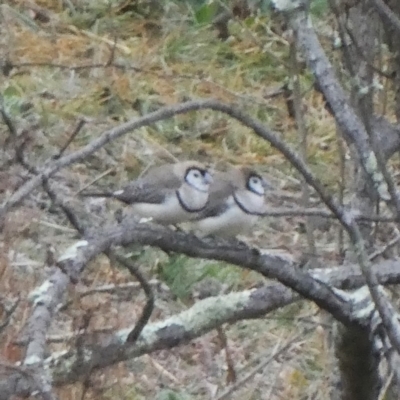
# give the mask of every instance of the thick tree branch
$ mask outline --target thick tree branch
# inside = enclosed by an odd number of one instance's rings
[[[224,261],[259,272],[266,277],[278,280],[307,298],[314,301],[344,323],[352,323],[349,312],[345,304],[328,286],[316,281],[307,273],[295,268],[277,256],[261,255],[259,251],[240,242],[234,241],[217,240],[213,238],[201,239],[193,235],[188,235],[181,232],[172,232],[168,228],[150,224],[141,224],[136,220],[126,218],[120,225],[103,229],[102,235],[81,242],[80,247],[73,248],[59,265],[70,277],[73,281],[77,281],[80,274],[87,264],[99,254],[116,245],[125,246],[134,243],[155,246],[165,251],[181,253],[194,257]]]

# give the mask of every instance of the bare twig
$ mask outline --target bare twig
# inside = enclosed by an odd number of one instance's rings
[[[346,172],[346,161],[345,152],[346,152],[344,140],[339,128],[336,124],[337,138],[337,142],[339,157],[340,174],[339,189],[339,201],[342,207],[344,206],[344,197],[346,182],[345,176]],[[339,255],[342,260],[344,259],[344,231],[342,226],[339,226],[338,231],[338,251]]]
[[[136,341],[139,336],[141,332],[148,322],[150,318],[154,308],[155,299],[154,298],[154,294],[151,286],[138,267],[131,262],[125,258],[119,255],[114,252],[110,252],[110,256],[116,259],[119,263],[129,270],[130,273],[138,280],[146,295],[147,301],[145,306],[140,317],[133,330],[128,334],[127,339],[127,343],[132,343]]]
[[[110,294],[115,293],[122,293],[127,292],[136,291],[141,289],[141,284],[138,282],[130,282],[122,284],[107,284],[86,289],[77,293],[81,298],[95,294],[100,293],[106,293]],[[162,282],[157,279],[152,279],[147,282],[154,288],[159,288],[162,286]],[[168,290],[166,284],[164,290]]]
[[[368,66],[372,70],[379,75],[389,80],[394,78],[394,74],[392,73],[388,73],[374,66],[368,59],[361,48],[355,36],[352,31],[352,29],[348,26],[346,26],[346,32],[349,36],[353,45],[356,50],[358,54]]]
[[[125,71],[134,71],[140,73],[148,74],[156,76],[159,78],[171,78],[175,77],[185,79],[201,79],[201,75],[196,76],[196,74],[180,74],[176,73],[172,74],[159,73],[151,69],[134,66],[130,64],[109,63],[109,59],[105,63],[101,63],[78,65],[71,65],[58,63],[46,62],[30,62],[20,63],[16,64],[10,63],[9,68],[40,67],[44,67],[64,69],[64,70],[79,71],[89,69],[101,69],[114,68]]]
[[[400,232],[396,229],[397,231],[396,236],[388,242],[387,243],[387,244],[380,249],[369,255],[370,262],[371,261],[372,261],[378,257],[383,254],[389,249],[395,245],[400,241]]]
[[[55,190],[51,187],[47,179],[43,179],[43,187],[49,197],[53,203],[55,205],[61,208],[67,218],[71,224],[81,235],[85,234],[86,227],[81,223],[79,218],[76,214],[72,207],[58,195]]]
[[[43,362],[46,343],[46,335],[52,319],[52,315],[48,312],[48,308],[45,307],[40,310],[40,314],[32,314],[33,318],[30,319],[28,325],[29,339],[24,364],[35,369],[33,375],[38,390],[44,400],[57,400],[57,396],[53,395],[51,380],[49,373],[43,366]],[[51,189],[46,178],[43,177],[42,182],[43,187],[46,191],[51,199],[64,209],[64,211],[73,223],[77,223],[76,228],[79,229],[80,225],[74,213],[60,201],[58,201],[58,197]],[[28,135],[16,149],[16,157],[18,162],[31,173],[37,175],[39,174],[38,169],[30,164],[25,158],[24,151],[29,138]],[[37,321],[35,319],[40,315]],[[39,306],[36,310],[40,309]]]
[[[281,342],[278,342],[272,351],[273,352],[268,351],[269,356],[265,355],[266,358],[246,374],[244,375],[233,384],[227,388],[218,396],[216,400],[223,400],[231,397],[232,393],[243,386],[247,382],[274,360],[285,352],[301,337],[303,338],[306,335],[312,330],[315,328],[306,330],[288,340],[281,346]]]
[[[383,20],[385,20],[389,21],[391,25],[395,28],[398,33],[400,33],[400,20],[392,10],[385,4],[383,0],[372,0],[372,4],[373,4],[376,10]]]
[[[16,160],[29,172],[34,175],[38,173],[36,168],[29,163],[25,158],[25,153],[26,147],[29,143],[30,142],[30,138],[27,134],[22,139],[21,143],[19,143],[15,150],[15,152]]]
[[[300,155],[304,163],[307,163],[307,129],[304,118],[303,109],[302,111],[303,105],[301,98],[301,89],[299,80],[300,78],[298,71],[297,52],[294,42],[290,47],[290,65],[291,77],[293,84],[293,104],[296,123],[299,137],[300,147]],[[306,226],[306,230],[308,250],[311,256],[311,259],[317,255],[316,250],[313,227],[309,218],[307,218]],[[303,177],[301,177],[302,187],[302,204],[306,209],[309,205],[309,199],[310,195],[308,186]]]
[[[77,195],[88,188],[101,179],[109,174],[115,170],[115,169],[116,168],[112,167],[110,168],[99,175],[81,188],[75,193]]]
[[[66,142],[62,147],[57,154],[53,156],[53,159],[59,159],[71,143],[74,139],[79,133],[85,124],[87,122],[83,119],[80,119],[76,127]]]
[[[316,216],[333,219],[337,219],[337,217],[329,211],[325,209],[321,208],[307,208],[297,207],[289,208],[271,207],[264,212],[263,216],[268,217],[293,217]],[[392,222],[396,222],[396,218],[391,216],[371,215],[364,215],[360,214],[355,210],[349,210],[347,211],[353,214],[354,219],[358,220],[362,220],[374,222],[384,222],[388,223]]]

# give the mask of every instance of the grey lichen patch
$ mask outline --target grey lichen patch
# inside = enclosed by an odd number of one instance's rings
[[[371,88],[367,85],[363,85],[365,86],[360,86],[359,89],[359,95],[363,96],[367,95],[370,92]]]
[[[116,331],[115,338],[120,344],[121,344],[125,343],[130,332],[133,328],[131,329],[122,329],[117,332]],[[138,340],[142,337],[140,335]]]
[[[49,295],[49,291],[53,285],[53,283],[49,280],[45,280],[42,285],[32,291],[28,296],[29,301],[31,301],[35,306],[39,304],[43,304],[46,303],[51,300],[51,296]]]
[[[283,262],[288,263],[294,265],[295,263],[295,257],[291,254],[287,252],[283,252],[282,250],[268,249],[264,249],[260,248],[262,249],[258,249],[260,255],[269,257],[277,259],[278,262]]]
[[[375,309],[375,305],[371,297],[370,292],[367,286],[362,287],[351,294],[352,299],[351,300],[354,306],[354,316],[358,319],[363,319],[368,318],[374,313]]]
[[[81,247],[87,246],[88,242],[85,240],[80,240],[75,243],[71,246],[59,257],[58,262],[66,261],[67,260],[76,258],[78,254],[78,249]]]
[[[254,290],[237,293],[232,293],[228,295],[208,298],[198,302],[188,310],[162,321],[146,325],[138,338],[137,344],[151,344],[167,336],[169,341],[175,338],[183,338],[186,332],[190,332],[190,336],[196,336],[202,332],[208,330],[222,320],[225,320],[242,308],[244,304],[248,303]],[[120,331],[117,335],[118,341],[125,342],[130,331],[131,330],[125,329]]]
[[[272,4],[274,8],[278,11],[286,12],[288,11],[292,11],[296,9],[297,9],[303,5],[303,1],[299,0],[272,0]]]
[[[371,151],[365,159],[364,164],[367,172],[372,179],[377,190],[379,195],[382,199],[387,201],[390,200],[390,196],[387,185],[382,174],[378,168],[378,163],[375,154]]]
[[[335,294],[338,297],[342,300],[347,302],[352,300],[353,298],[352,294],[350,294],[340,289],[338,289],[334,287],[332,287],[332,290]]]
[[[310,29],[314,28],[311,17],[310,18],[310,14],[309,16],[308,14],[306,22],[308,30],[309,29]]]
[[[29,365],[29,366],[37,364],[41,362],[41,358],[39,356],[35,355],[31,355],[31,356],[27,358],[24,362],[24,365]]]
[[[93,353],[89,348],[82,347],[78,353],[68,351],[64,352],[59,352],[46,359],[45,362],[53,371],[53,380],[57,374],[68,374],[75,369],[78,361],[83,364],[90,365],[90,363],[93,358]]]
[[[352,209],[348,209],[344,210],[343,214],[343,218],[344,222],[348,225],[351,225],[356,222],[357,218],[361,215],[360,210],[354,209],[356,208],[350,208]]]
[[[62,350],[64,351],[56,352],[52,353],[51,356],[50,356],[44,360],[44,365],[48,367],[51,365],[56,365],[60,362],[61,358],[65,356],[68,352],[68,350]]]

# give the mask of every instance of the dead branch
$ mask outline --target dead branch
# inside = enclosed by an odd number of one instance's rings
[[[144,327],[145,327],[149,320],[153,311],[155,302],[154,294],[151,286],[140,270],[140,268],[132,263],[131,261],[113,252],[109,252],[111,257],[115,258],[119,263],[129,270],[130,273],[137,279],[144,291],[147,298],[146,304],[138,321],[133,330],[129,333],[127,338],[127,342],[132,343],[136,341]]]
[[[57,154],[53,156],[53,159],[59,159],[71,143],[74,139],[79,133],[85,124],[87,122],[83,119],[80,119],[76,127],[72,133],[71,133],[66,142],[61,148]]]

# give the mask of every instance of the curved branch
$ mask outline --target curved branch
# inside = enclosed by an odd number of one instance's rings
[[[277,256],[269,255],[262,255],[257,249],[249,247],[241,242],[210,238],[201,239],[195,236],[180,232],[173,232],[168,228],[148,223],[142,224],[134,219],[127,218],[120,224],[103,230],[102,235],[85,241],[80,241],[81,245],[70,250],[60,264],[61,269],[68,274],[72,281],[77,281],[85,266],[99,254],[116,245],[125,246],[134,243],[154,246],[168,252],[175,252],[185,254],[192,257],[224,261],[239,266],[256,271],[268,278],[276,279],[299,293],[306,298],[311,300],[330,313],[336,318],[346,324],[358,323],[352,320],[350,310],[344,301],[337,296],[330,287],[320,282],[315,281],[309,274],[296,268],[291,264]]]

